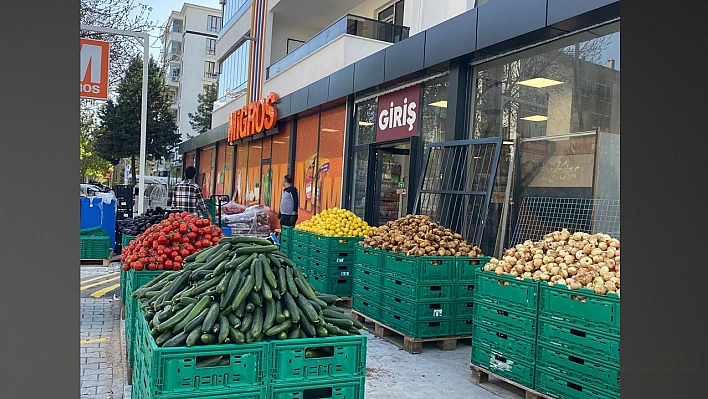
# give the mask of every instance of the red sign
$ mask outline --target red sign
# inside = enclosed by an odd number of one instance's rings
[[[277,112],[273,104],[277,103],[279,99],[277,94],[271,92],[267,97],[256,102],[253,102],[242,108],[233,112],[229,115],[228,128],[228,141],[231,142],[263,132],[274,127],[277,120]]]
[[[418,85],[404,89],[379,97],[378,102],[377,118],[376,141],[385,141],[408,137],[417,135],[417,131],[419,115],[420,86]]]
[[[109,43],[104,41],[80,38],[80,56],[81,76],[80,85],[82,98],[100,99],[104,100],[108,98],[109,49]]]

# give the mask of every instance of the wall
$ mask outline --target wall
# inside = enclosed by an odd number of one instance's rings
[[[200,150],[200,159],[199,164],[197,167],[198,176],[204,173],[204,178],[201,182],[202,194],[205,199],[209,198],[212,194],[212,190],[214,167],[214,161],[215,149],[213,146],[209,148]]]
[[[272,20],[272,34],[266,46],[270,45],[270,50],[266,55],[264,64],[269,65],[279,60],[287,54],[287,38],[305,41],[307,41],[321,31],[317,29],[289,24],[286,20],[278,17],[271,13],[268,18]],[[302,44],[298,42],[290,42],[290,50],[291,52]]]
[[[204,75],[205,61],[215,61],[215,57],[206,55],[206,37],[188,33],[184,35],[183,44],[182,72],[180,98],[180,113],[179,128],[184,140],[186,134],[193,136],[199,134],[190,126],[188,113],[196,113],[198,105],[198,95],[204,92],[203,86],[207,84],[212,84],[217,81],[214,79],[205,79]]]
[[[230,114],[234,111],[243,107],[246,105],[246,94],[234,99],[230,102],[216,110],[212,112],[212,129],[222,125],[228,123],[228,118]]]
[[[459,0],[405,0],[404,7],[403,25],[409,27],[411,36],[428,28],[460,14],[472,8],[473,1]],[[351,14],[357,15],[373,19],[377,19],[377,13],[385,5],[392,4],[391,0],[369,0],[351,10]]]

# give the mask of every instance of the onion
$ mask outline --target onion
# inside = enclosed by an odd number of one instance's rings
[[[551,268],[551,274],[554,275],[559,275],[561,270],[560,267],[556,266]]]
[[[543,273],[540,275],[540,279],[544,281],[549,281],[550,279],[550,275],[547,273]]]
[[[596,255],[592,257],[593,262],[597,264],[602,263],[604,259],[605,258],[599,255]]]
[[[604,284],[596,284],[593,288],[595,293],[599,295],[605,295],[607,292],[607,290]]]
[[[545,256],[543,259],[543,263],[546,264],[552,263],[554,260],[555,259],[549,256]]]
[[[611,239],[609,245],[614,248],[620,248],[620,244],[619,240],[615,239]]]
[[[533,261],[533,265],[535,268],[542,267],[540,266],[544,264],[543,263],[542,259],[534,259]]]
[[[607,243],[603,241],[598,244],[598,248],[603,251],[606,251],[608,249],[608,245]]]

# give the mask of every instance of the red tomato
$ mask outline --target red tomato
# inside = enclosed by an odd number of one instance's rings
[[[199,236],[203,236],[205,233],[205,232],[204,228],[199,228],[197,232],[197,233]]]
[[[171,239],[172,239],[173,242],[180,242],[182,238],[182,235],[178,232],[174,234],[173,234]]]
[[[130,264],[126,263],[124,263],[121,267],[123,271],[127,271],[131,269],[131,268]]]
[[[213,230],[216,235],[220,235],[222,231],[220,227],[215,227]]]
[[[202,219],[202,223],[204,227],[206,227],[210,225],[210,220],[208,219]]]
[[[202,240],[202,246],[205,247],[210,247],[212,244],[213,243],[209,240],[206,239]]]
[[[137,271],[141,271],[144,270],[144,267],[142,263],[140,262],[133,262],[131,265],[132,268]]]
[[[188,229],[187,225],[183,223],[184,224],[180,224],[179,228],[179,232],[182,234],[184,234],[188,233]]]
[[[181,243],[183,244],[187,244],[191,242],[190,238],[185,236],[183,237],[182,238]]]
[[[156,263],[149,263],[148,266],[148,270],[156,270],[157,268],[157,267]]]
[[[191,233],[188,233],[187,237],[191,240],[193,241],[197,236],[198,235],[194,232],[189,232]]]
[[[194,243],[194,246],[197,251],[198,250],[202,248],[202,244],[201,240],[199,240]]]
[[[214,244],[218,244],[220,237],[216,236],[215,235],[212,239],[212,241]]]
[[[142,246],[142,247],[146,248],[150,246],[150,243],[147,241],[143,241]]]
[[[130,258],[130,262],[132,262],[130,263],[138,261],[138,256],[133,254]]]
[[[178,262],[175,262],[173,265],[172,270],[181,270],[182,268],[182,264]]]
[[[196,248],[192,244],[188,244],[186,247],[186,249],[189,253],[190,254],[195,252]]]
[[[204,237],[205,240],[210,240],[211,242],[212,238],[212,235],[208,234],[205,234]]]
[[[198,229],[199,228],[203,227],[203,224],[201,219],[195,221],[195,225]]]
[[[179,255],[178,255],[173,258],[173,259],[175,263],[181,263],[183,261],[183,257]]]
[[[179,256],[179,252],[177,251],[172,251],[170,256],[173,260],[174,259],[178,256]]]
[[[190,255],[190,251],[185,248],[180,251],[180,255],[183,257],[186,257]]]
[[[171,270],[173,266],[173,261],[169,260],[168,260],[164,262],[164,268],[168,270]]]

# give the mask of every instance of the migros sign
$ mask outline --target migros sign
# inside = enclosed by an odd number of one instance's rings
[[[80,62],[81,70],[80,74],[81,98],[102,99],[104,100],[108,98],[108,78],[109,56],[109,42],[82,38],[80,41]]]
[[[229,115],[228,128],[228,141],[231,142],[254,135],[275,127],[277,119],[277,111],[273,104],[277,103],[279,99],[277,94],[270,92],[267,97],[255,102],[249,104],[240,109],[233,112]]]

